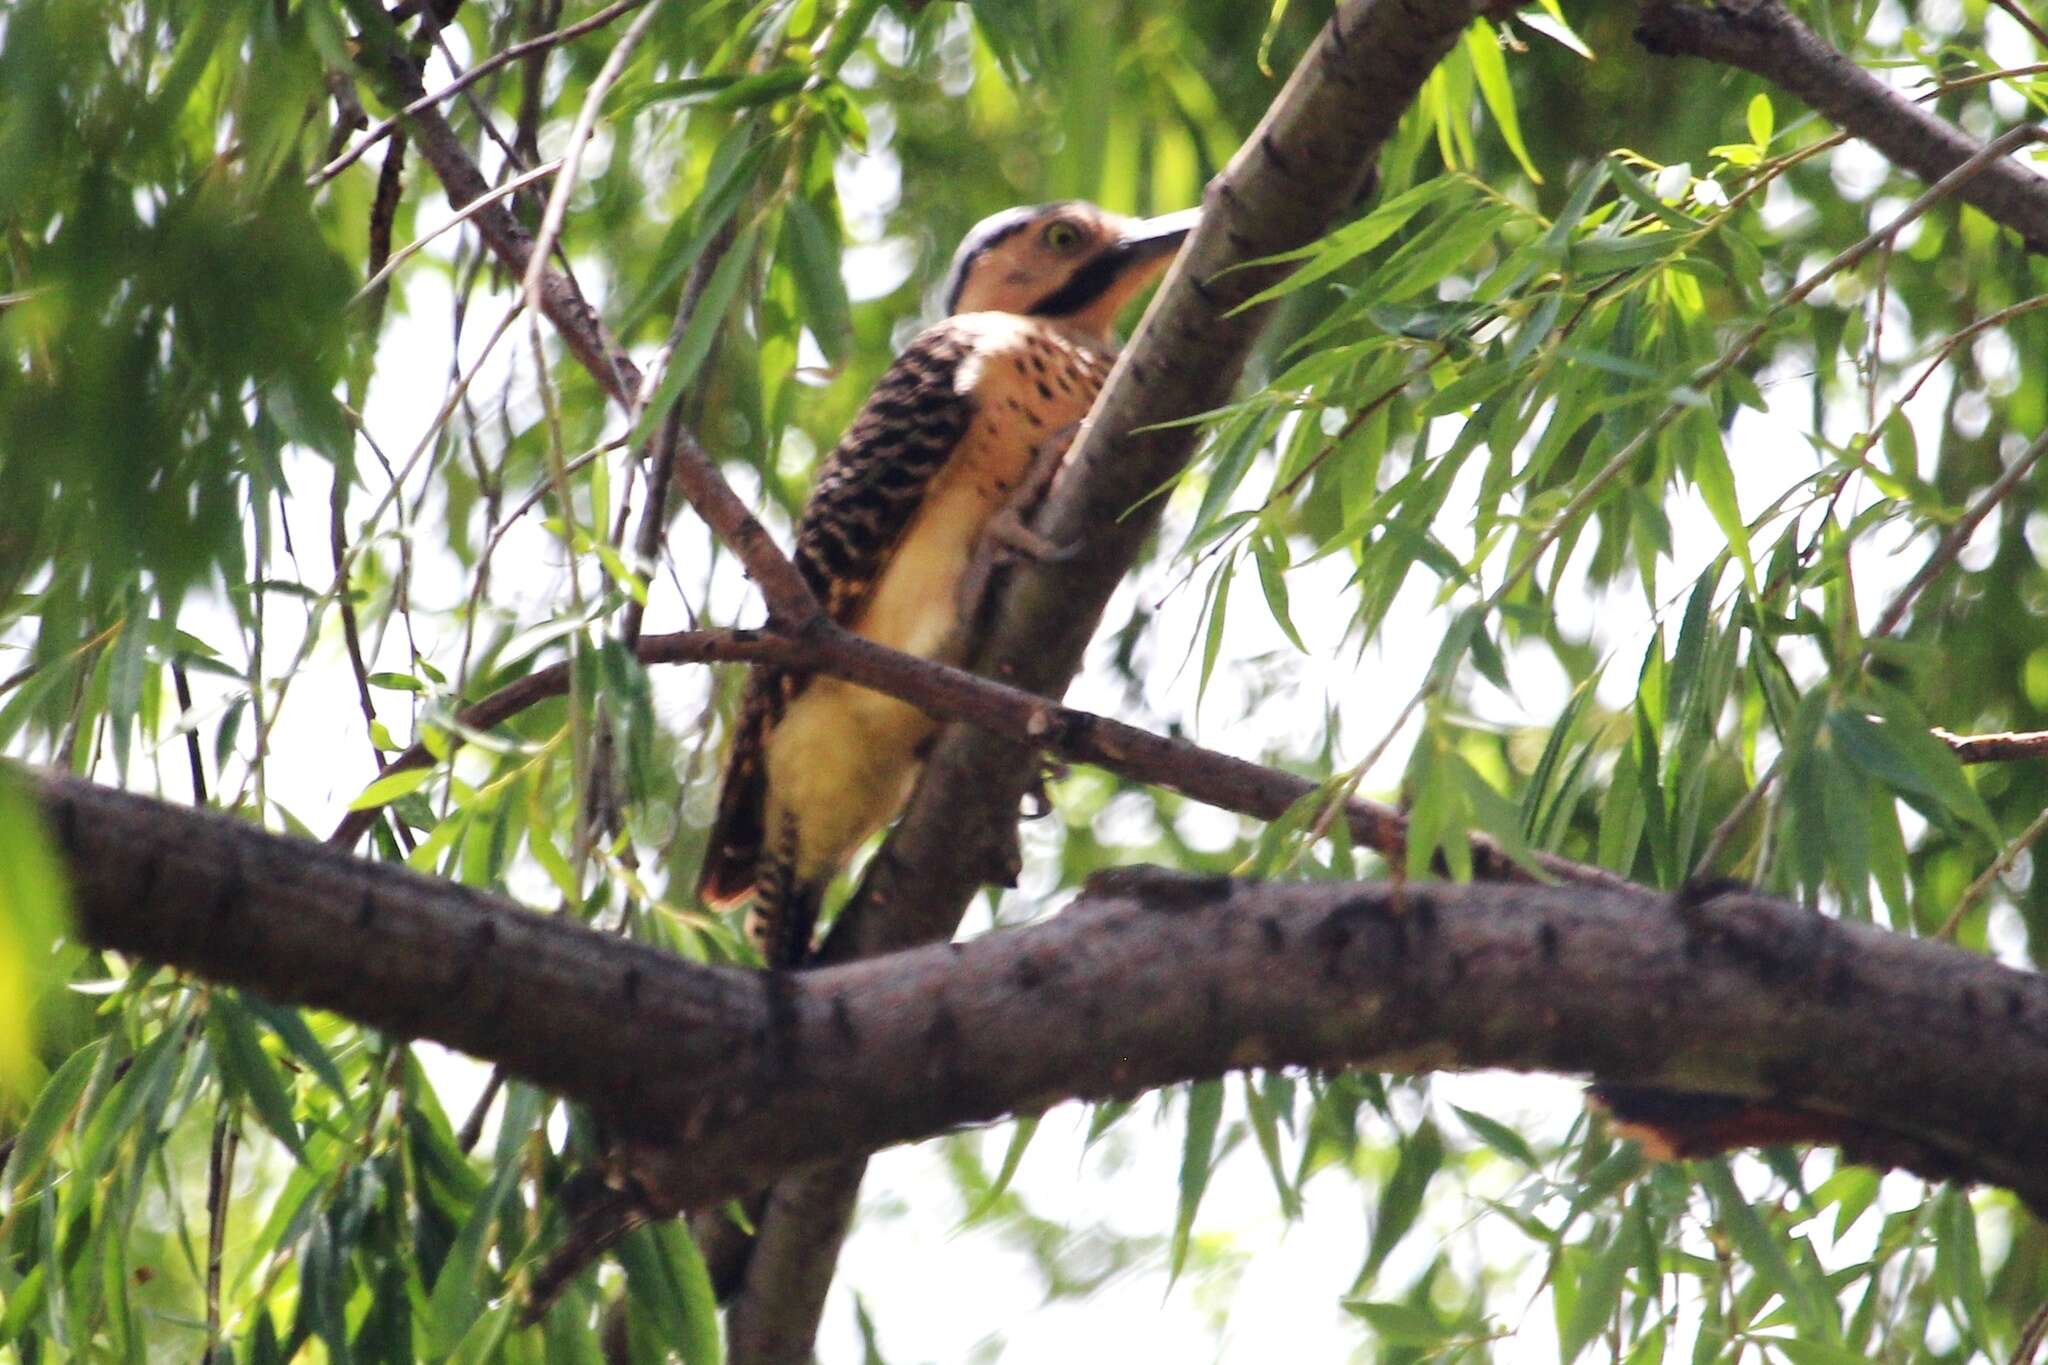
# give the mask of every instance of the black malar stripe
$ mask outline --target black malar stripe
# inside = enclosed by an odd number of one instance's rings
[[[1129,253],[1122,247],[1112,246],[1082,266],[1060,287],[1042,297],[1026,309],[1027,316],[1064,317],[1080,312],[1100,298],[1120,277],[1129,260]]]

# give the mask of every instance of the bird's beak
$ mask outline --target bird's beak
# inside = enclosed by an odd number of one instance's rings
[[[1198,222],[1200,214],[1198,207],[1134,222],[1117,241],[1118,252],[1130,260],[1145,260],[1170,255],[1180,247]]]

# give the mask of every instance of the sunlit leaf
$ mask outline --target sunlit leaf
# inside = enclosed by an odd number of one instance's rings
[[[1176,1279],[1185,1264],[1193,1222],[1208,1184],[1223,1101],[1222,1081],[1210,1080],[1195,1083],[1187,1089],[1188,1102],[1179,1179],[1179,1197],[1169,1256],[1170,1275]]]

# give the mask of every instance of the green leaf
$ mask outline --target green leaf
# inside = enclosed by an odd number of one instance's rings
[[[1869,1365],[1870,1357],[1865,1354],[1823,1341],[1803,1338],[1757,1335],[1746,1336],[1745,1340],[1768,1347],[1793,1365]]]
[[[1342,1302],[1346,1310],[1364,1320],[1382,1343],[1391,1346],[1431,1346],[1455,1334],[1456,1328],[1445,1324],[1429,1309],[1403,1304],[1348,1298]]]
[[[0,769],[0,1107],[24,1100],[42,1074],[35,1048],[39,1005],[60,978],[57,946],[71,918],[67,877],[46,831],[32,790],[13,768]]]
[[[261,1121],[302,1161],[307,1160],[302,1135],[294,1117],[292,1102],[275,1062],[266,1054],[250,1013],[230,991],[216,991],[208,1000],[206,1027],[229,1091],[247,1100]]]
[[[1673,230],[1681,232],[1697,232],[1705,226],[1701,221],[1664,202],[1653,189],[1619,159],[1609,161],[1609,174],[1618,192]]]
[[[501,1347],[513,1328],[518,1305],[510,1301],[493,1306],[480,1314],[466,1329],[447,1356],[449,1365],[482,1365],[502,1359]]]
[[[104,1039],[95,1039],[74,1051],[44,1085],[25,1121],[14,1137],[13,1147],[0,1174],[0,1190],[9,1191],[11,1201],[18,1204],[28,1193],[23,1187],[37,1176],[46,1156],[71,1121],[80,1098],[104,1047]]]
[[[740,231],[714,269],[670,357],[660,385],[643,410],[630,439],[636,445],[645,441],[704,363],[716,337],[734,307],[738,289],[753,257],[758,228],[751,224]]]
[[[1455,269],[1467,263],[1508,221],[1517,216],[1517,210],[1490,203],[1465,209],[1445,225],[1439,217],[1434,230],[1417,235],[1392,255],[1361,287],[1361,294],[1383,307],[1434,287]]]
[[[1981,1352],[1988,1354],[1987,1330],[1991,1321],[1974,1211],[1966,1192],[1953,1186],[1941,1192],[1936,1204],[1936,1279],[1954,1307],[1959,1322]]]
[[[1777,1236],[1768,1229],[1760,1216],[1738,1189],[1725,1159],[1702,1163],[1702,1187],[1712,1197],[1718,1220],[1753,1271],[1782,1297],[1789,1310],[1808,1336],[1825,1336],[1822,1325]]]
[[[1531,181],[1540,185],[1544,181],[1530,158],[1522,139],[1513,92],[1500,42],[1491,24],[1482,18],[1475,21],[1465,34],[1465,46],[1471,61],[1473,72],[1487,107],[1511,152]]]
[[[1629,1240],[1614,1231],[1603,1246],[1571,1248],[1579,1254],[1578,1275],[1568,1317],[1560,1326],[1560,1360],[1571,1365],[1600,1334],[1618,1311],[1625,1272],[1632,1254]]]
[[[806,66],[791,64],[750,76],[716,75],[651,82],[621,94],[613,104],[613,118],[622,121],[655,104],[703,104],[720,110],[734,110],[766,104],[799,92],[811,74]]]
[[[237,1002],[270,1028],[300,1061],[306,1064],[346,1108],[353,1108],[354,1101],[349,1089],[332,1057],[313,1034],[300,1010],[294,1007],[274,1005],[257,997],[242,994]]]
[[[1282,1161],[1277,1113],[1273,1099],[1259,1085],[1253,1075],[1248,1072],[1243,1074],[1242,1081],[1248,1113],[1257,1144],[1268,1166],[1284,1217],[1291,1221],[1301,1217],[1301,1205],[1299,1195],[1292,1181],[1287,1177]]]
[[[370,782],[349,807],[352,812],[379,808],[418,790],[436,774],[432,766],[417,766],[385,774]]]
[[[1759,92],[1751,98],[1746,110],[1746,125],[1753,144],[1761,151],[1766,150],[1772,138],[1774,127],[1774,113],[1771,101],[1767,93]]]
[[[1434,1125],[1425,1121],[1404,1141],[1394,1170],[1380,1194],[1366,1260],[1353,1286],[1353,1293],[1361,1293],[1370,1283],[1389,1254],[1413,1226],[1429,1184],[1443,1163],[1444,1151],[1441,1137]]]
[[[845,362],[852,332],[850,305],[842,276],[838,233],[808,201],[794,197],[786,204],[781,250],[787,256],[798,283],[798,294],[806,320],[828,363],[835,367]]]
[[[1253,541],[1253,555],[1262,591],[1273,618],[1296,650],[1305,653],[1309,652],[1291,618],[1285,566],[1280,557],[1281,553],[1266,536]]]
[[[1169,1255],[1170,1280],[1176,1280],[1184,1266],[1192,1225],[1210,1176],[1215,1143],[1222,1110],[1223,1088],[1221,1080],[1195,1082],[1187,1088],[1188,1107],[1179,1180],[1179,1200]]]
[[[1749,529],[1741,514],[1731,467],[1721,439],[1718,424],[1710,414],[1696,413],[1697,420],[1688,419],[1674,428],[1674,432],[1690,432],[1692,439],[1691,475],[1715,522],[1743,568],[1745,584],[1753,598],[1757,593],[1756,573],[1749,540]]]
[[[1519,23],[1533,31],[1548,37],[1584,60],[1591,61],[1595,55],[1569,25],[1557,0],[1541,0],[1544,13],[1536,14],[1523,11],[1516,16]]]
[[[774,143],[765,139],[750,144],[728,141],[715,154],[704,185],[690,212],[674,222],[655,255],[658,263],[622,314],[621,331],[629,330],[645,317],[658,299],[667,293],[693,266],[723,230],[755,182]]]
[[[1084,1149],[1091,1147],[1105,1133],[1131,1111],[1134,1102],[1124,1100],[1114,1100],[1097,1104],[1092,1108],[1088,1131],[1084,1140]]]
[[[437,1356],[452,1353],[470,1332],[483,1306],[482,1279],[491,1230],[506,1199],[516,1187],[523,1167],[517,1161],[501,1162],[492,1180],[470,1210],[433,1283],[424,1317],[430,1352]]]
[[[718,1308],[706,1266],[684,1220],[664,1220],[635,1230],[620,1242],[616,1253],[626,1275],[628,1296],[645,1310],[671,1348],[678,1352],[685,1365],[716,1365],[723,1360],[723,1346],[718,1326]]]
[[[1196,700],[1199,707],[1219,655],[1224,632],[1230,588],[1237,557],[1235,553],[1227,555],[1212,581],[1207,622],[1202,649],[1202,655]]]
[[[1487,1147],[1529,1169],[1537,1169],[1541,1163],[1521,1135],[1498,1121],[1453,1104],[1452,1109],[1459,1117]]]
[[[1995,848],[2003,842],[1993,815],[1964,772],[1953,751],[1924,728],[1890,719],[1880,722],[1851,710],[1834,710],[1827,716],[1827,729],[1841,752],[1866,773],[1896,790],[1923,813],[1937,819],[1958,819],[1975,827]]]
[[[994,1208],[1008,1189],[1021,1163],[1024,1153],[1039,1128],[1041,1115],[1028,1115],[1017,1119],[1001,1165],[994,1179],[961,1220],[963,1225],[978,1222]]]
[[[654,1226],[653,1233],[680,1288],[688,1332],[680,1346],[684,1365],[719,1365],[725,1357],[719,1327],[719,1307],[706,1262],[683,1220],[667,1220]]]
[[[107,1172],[112,1159],[124,1141],[135,1136],[135,1126],[140,1116],[154,1106],[155,1096],[168,1084],[185,1055],[185,1016],[182,1011],[174,1023],[168,1023],[134,1055],[126,1071],[102,1097],[90,1094],[71,1172],[89,1183]],[[119,1058],[110,1053],[107,1059],[118,1063]]]
[[[370,687],[387,690],[403,691],[417,694],[428,690],[421,681],[407,674],[385,671],[368,673],[366,681]]]
[[[119,635],[110,656],[107,702],[109,724],[118,773],[125,784],[134,729],[139,716],[150,624],[142,609],[139,593],[131,596],[130,614]]]
[[[1438,177],[1417,186],[1384,203],[1360,219],[1333,232],[1317,244],[1252,264],[1269,264],[1309,258],[1311,262],[1245,302],[1236,311],[1248,309],[1299,290],[1342,269],[1399,232],[1419,211],[1447,199],[1446,214],[1455,214],[1475,196],[1471,186],[1453,177]]]

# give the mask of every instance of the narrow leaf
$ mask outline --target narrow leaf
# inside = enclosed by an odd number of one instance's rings
[[[1188,1110],[1179,1180],[1179,1201],[1169,1258],[1170,1280],[1177,1279],[1184,1265],[1193,1221],[1208,1182],[1223,1100],[1222,1081],[1214,1079],[1195,1083],[1188,1088]]]

